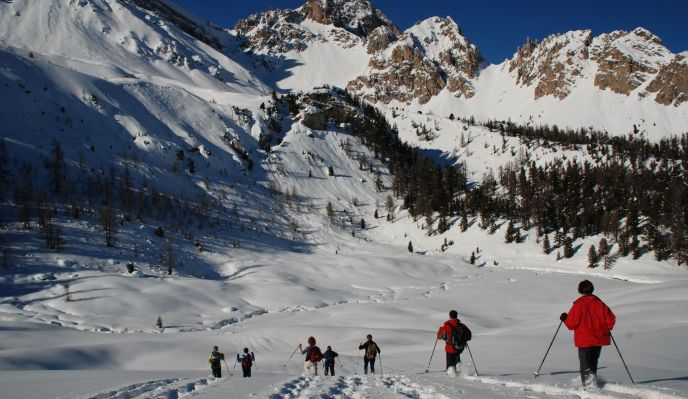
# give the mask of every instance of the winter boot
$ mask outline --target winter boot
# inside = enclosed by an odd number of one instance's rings
[[[597,376],[588,369],[585,369],[582,375],[582,382],[584,387],[588,387],[595,388],[597,387]]]
[[[451,366],[446,369],[448,377],[449,376],[453,376],[452,377],[457,375],[457,368],[454,366]]]

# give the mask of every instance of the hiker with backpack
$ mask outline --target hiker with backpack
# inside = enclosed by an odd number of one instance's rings
[[[601,300],[597,296],[593,295],[594,287],[590,281],[584,280],[579,283],[578,291],[582,296],[577,299],[568,313],[562,313],[560,319],[568,329],[574,331],[574,341],[578,351],[581,378],[583,386],[597,386],[597,368],[602,346],[608,346],[611,342],[611,331],[615,324],[616,317],[609,307]]]
[[[306,355],[304,366],[304,374],[308,376],[318,376],[317,367],[318,363],[323,357],[322,353],[318,346],[316,346],[316,339],[312,336],[308,338],[308,346],[304,350],[301,344],[299,344],[299,349],[301,349],[302,353]]]
[[[242,354],[237,354],[236,362],[241,364],[242,369],[243,373],[243,377],[251,377],[251,367],[255,361],[255,357],[253,352],[249,352],[248,348],[244,348]]]
[[[217,378],[221,378],[221,362],[224,361],[224,354],[218,350],[218,346],[213,346],[213,349],[207,361],[210,363],[213,377]]]
[[[326,377],[329,371],[329,376],[335,376],[335,358],[338,357],[338,353],[332,350],[331,346],[327,346],[327,350],[323,355],[325,372],[324,373]]]
[[[446,368],[447,374],[452,376],[457,374],[457,365],[461,364],[460,356],[466,347],[467,343],[472,337],[471,330],[458,320],[458,312],[452,309],[449,313],[449,319],[440,328],[437,333],[437,339],[441,339],[445,341],[446,363]]]
[[[370,370],[372,374],[375,374],[374,366],[377,354],[381,353],[379,346],[372,340],[372,334],[366,335],[367,341],[359,345],[359,350],[365,350],[364,355],[364,373],[368,375],[368,367],[370,364]]]

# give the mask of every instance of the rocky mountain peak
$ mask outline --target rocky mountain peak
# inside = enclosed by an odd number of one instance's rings
[[[589,56],[588,48],[592,42],[593,36],[590,30],[570,31],[562,35],[550,35],[541,42],[532,41],[528,37],[523,46],[519,47],[509,64],[509,72],[516,72],[516,79],[519,84],[534,87],[536,99],[545,96],[552,96],[562,99],[568,96],[576,79],[583,72],[584,62]]]
[[[372,54],[366,74],[349,83],[348,88],[359,93],[372,102],[380,101],[386,103],[394,100],[407,103],[416,100],[423,105],[445,88],[456,96],[470,98],[475,94],[472,79],[476,77],[483,60],[477,48],[464,37],[458,25],[449,17],[445,18],[433,17],[417,23],[395,39],[389,32],[379,28],[368,37],[368,52]]]
[[[327,25],[333,25],[347,30],[361,37],[366,37],[377,28],[381,26],[385,26],[396,35],[400,34],[399,29],[379,10],[373,7],[369,1],[363,0],[307,0],[306,4],[301,7],[300,12],[308,18],[316,22]]]
[[[616,31],[594,37],[590,30],[574,31],[559,35],[552,35],[540,42],[527,39],[523,46],[519,47],[509,64],[509,72],[515,72],[517,83],[534,88],[535,99],[545,96],[552,96],[561,99],[566,98],[574,87],[588,78],[597,89],[610,90],[618,94],[627,95],[634,93],[641,98],[656,92],[655,101],[665,105],[673,104],[677,105],[688,100],[688,72],[684,63],[664,46],[660,38],[644,28],[637,28],[630,32]]]

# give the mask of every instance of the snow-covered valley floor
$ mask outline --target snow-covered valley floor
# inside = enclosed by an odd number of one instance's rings
[[[558,314],[569,309],[582,275],[550,270],[523,270],[491,265],[476,268],[448,255],[392,254],[327,255],[247,252],[224,258],[226,278],[212,280],[175,277],[130,276],[104,271],[78,271],[70,284],[71,302],[46,290],[34,293],[35,298],[5,297],[0,308],[0,396],[4,398],[242,398],[246,397],[279,398],[498,398],[509,396],[526,398],[577,397],[661,398],[688,397],[688,347],[684,344],[688,331],[688,280],[682,271],[652,275],[652,283],[641,282],[637,274],[631,279],[593,277],[597,293],[619,317],[613,334],[637,384],[632,386],[614,346],[603,348],[599,373],[605,384],[597,392],[580,389],[577,356],[570,331],[561,328],[538,379],[533,376],[559,323]],[[426,374],[437,330],[453,307],[474,333],[470,346],[479,373],[476,377],[469,353],[462,354],[464,376],[451,378],[444,373],[444,354],[441,340]],[[290,354],[312,334],[323,349],[330,344],[340,355],[335,377],[302,377],[302,356],[297,354],[287,362]],[[381,375],[364,376],[358,345],[369,332],[381,348]],[[206,361],[213,344],[226,354],[231,375],[220,380],[211,379]],[[257,354],[253,378],[244,380],[231,359],[245,346]],[[163,332],[156,331],[154,309],[165,309]],[[205,322],[221,313],[226,313],[225,322],[211,325]]]

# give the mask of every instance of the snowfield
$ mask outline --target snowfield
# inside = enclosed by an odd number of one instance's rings
[[[630,281],[610,276],[591,277],[597,293],[618,315],[614,335],[637,384],[632,386],[614,347],[603,348],[600,376],[605,382],[599,392],[583,391],[579,386],[576,355],[571,333],[562,328],[537,380],[532,377],[558,324],[558,314],[568,310],[582,275],[544,269],[527,270],[489,265],[474,267],[446,254],[396,254],[382,245],[376,253],[326,255],[233,251],[224,255],[224,275],[214,280],[173,277],[128,276],[104,271],[52,272],[57,281],[69,281],[71,299],[68,303],[52,281],[34,293],[3,298],[0,316],[2,397],[82,397],[86,398],[215,397],[322,398],[355,397],[489,397],[637,397],[646,398],[687,397],[688,387],[685,374],[688,350],[682,343],[688,330],[686,279],[682,271],[668,270],[642,283],[639,273]],[[430,373],[425,373],[435,341],[435,333],[452,308],[458,309],[461,318],[475,333],[470,345],[475,362],[464,352],[464,376],[450,378],[443,373],[444,354],[441,341],[429,366]],[[335,377],[302,377],[302,355],[296,355],[287,363],[290,354],[312,334],[323,348],[330,345],[341,354]],[[227,367],[236,372],[232,359],[244,346],[257,353],[253,379],[243,379],[237,374],[218,381],[208,377],[207,356],[213,344],[229,355]],[[369,332],[382,348],[380,375],[364,377],[357,347]],[[161,331],[154,326],[159,313],[165,324]]]
[[[63,147],[67,173],[76,185],[126,168],[137,188],[148,187],[191,202],[212,201],[214,207],[205,219],[178,213],[160,222],[149,215],[119,220],[114,248],[105,247],[95,205],[88,204],[77,218],[61,203],[55,220],[65,233],[61,251],[47,251],[39,227],[24,231],[17,217],[16,177],[0,197],[0,244],[11,251],[10,266],[0,268],[0,399],[267,398],[688,398],[688,272],[673,260],[657,262],[649,252],[637,260],[618,256],[618,245],[611,245],[611,269],[587,268],[586,250],[602,236],[575,240],[575,256],[556,261],[557,249],[544,255],[534,230],[523,231],[523,244],[504,244],[505,222],[490,236],[472,217],[464,234],[453,217],[447,233],[428,235],[425,218],[412,219],[396,198],[387,210],[387,197],[392,195],[389,171],[347,128],[331,124],[317,132],[287,114],[269,152],[261,150],[257,140],[268,131],[271,91],[308,90],[324,83],[344,85],[364,70],[369,57],[362,42],[333,47],[321,42],[281,60],[284,70],[253,72],[246,54],[237,48],[231,32],[217,29],[217,39],[228,41],[226,53],[192,38],[160,16],[127,2],[104,0],[0,1],[0,137],[7,146],[12,173],[26,162],[34,165],[35,184],[46,181],[51,140],[58,138]],[[508,81],[504,64],[485,68],[477,79],[478,95],[465,103],[445,91],[425,105],[388,104],[380,107],[402,138],[442,163],[465,164],[471,183],[519,159],[524,148],[517,139],[448,118],[453,111],[457,117],[498,118],[626,131],[635,122],[653,139],[687,127],[688,105],[662,107],[604,92],[588,103],[589,87],[576,88],[565,102],[544,99],[519,109],[533,93]],[[632,384],[614,346],[602,349],[599,390],[581,389],[572,332],[561,329],[538,377],[533,376],[559,324],[559,314],[570,309],[579,281],[588,277],[618,318],[613,334],[637,384]],[[445,375],[443,344],[434,337],[452,308],[474,333],[469,352],[464,352],[461,377]],[[329,345],[340,354],[335,377],[303,377],[303,354],[289,355],[312,335],[323,350]],[[382,350],[376,375],[364,375],[358,345],[371,333]],[[257,355],[252,379],[241,378],[233,358],[246,346]],[[588,159],[587,151],[557,151],[533,149],[533,161],[543,163],[557,157]],[[214,344],[228,356],[221,379],[211,378],[207,358]],[[413,131],[419,122],[438,134],[433,140],[421,141]],[[307,29],[323,37],[337,34],[328,27],[307,21]],[[384,189],[376,190],[374,173],[360,165],[358,156],[382,175]],[[172,273],[167,272],[168,251],[173,251]],[[164,239],[153,232],[164,224]],[[474,266],[467,261],[473,251],[477,258]],[[332,58],[346,58],[334,66]]]

